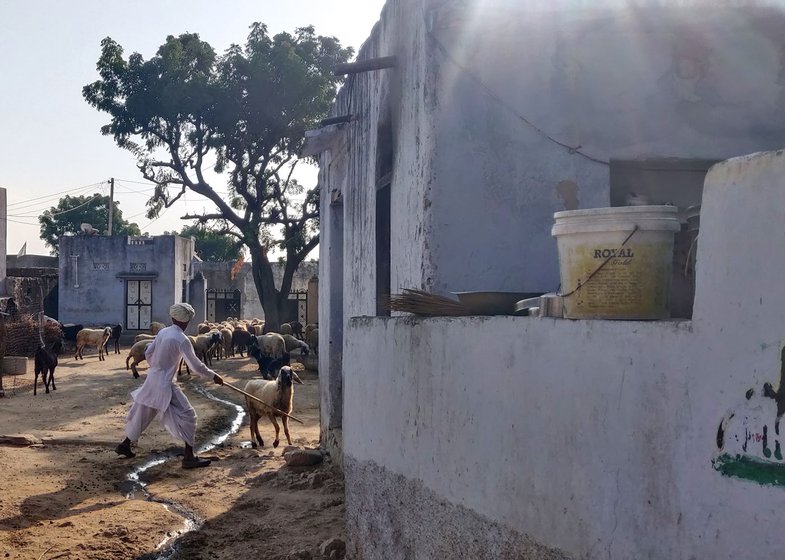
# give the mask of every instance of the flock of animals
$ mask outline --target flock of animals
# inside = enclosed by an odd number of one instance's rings
[[[198,358],[208,365],[212,365],[212,361],[245,355],[255,360],[262,378],[249,380],[244,391],[261,400],[261,403],[246,397],[246,408],[249,414],[252,447],[264,446],[258,427],[259,419],[267,416],[275,429],[274,447],[279,446],[279,427],[276,418],[281,417],[287,442],[291,445],[287,416],[279,414],[278,410],[291,415],[293,405],[294,383],[303,383],[290,366],[291,353],[297,352],[302,356],[318,353],[318,326],[311,324],[304,326],[298,321],[282,324],[278,332],[265,332],[264,322],[258,319],[244,320],[230,318],[220,323],[200,323],[197,328],[198,335],[189,337]],[[81,325],[60,325],[63,341],[74,344],[76,360],[83,359],[84,349],[89,346],[97,347],[99,361],[104,361],[111,340],[115,354],[120,354],[120,337],[123,330],[121,325],[102,328],[85,328]],[[48,347],[41,343],[34,357],[35,368],[34,395],[36,395],[39,374],[46,392],[56,390],[54,372],[63,346],[60,341]],[[153,322],[149,333],[137,334],[126,358],[126,370],[131,370],[135,378],[140,377],[136,366],[145,359],[145,350],[165,324]]]

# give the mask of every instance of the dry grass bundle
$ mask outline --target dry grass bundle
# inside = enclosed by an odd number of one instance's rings
[[[5,322],[5,332],[0,346],[5,345],[5,355],[14,356],[23,356],[32,357],[39,345],[39,325],[37,317],[30,315],[21,315],[17,320]],[[57,325],[49,324],[44,325],[44,342],[48,345],[62,340],[62,335],[60,329]]]
[[[455,316],[470,315],[469,310],[463,305],[457,301],[447,297],[426,292],[422,290],[414,289],[404,289],[402,294],[392,294],[387,303],[387,308],[391,311],[405,312],[423,316]]]

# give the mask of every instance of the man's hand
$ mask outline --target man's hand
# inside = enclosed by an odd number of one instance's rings
[[[215,374],[213,379],[214,383],[219,385],[223,385],[223,378],[217,374]]]

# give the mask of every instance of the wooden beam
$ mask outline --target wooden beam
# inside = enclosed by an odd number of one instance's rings
[[[397,65],[397,58],[394,56],[388,56],[358,61],[350,63],[345,63],[336,65],[334,72],[335,75],[340,75],[353,74],[375,70],[394,67]]]

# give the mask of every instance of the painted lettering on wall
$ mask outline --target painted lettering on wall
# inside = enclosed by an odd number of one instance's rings
[[[776,391],[771,383],[766,382],[760,390],[752,388],[746,392],[740,404],[727,412],[719,424],[716,436],[717,452],[712,460],[713,468],[724,475],[754,481],[761,484],[785,486],[785,460],[783,456],[783,448],[785,444],[785,430],[781,429],[781,421],[785,408],[785,344],[780,350],[780,381]]]

